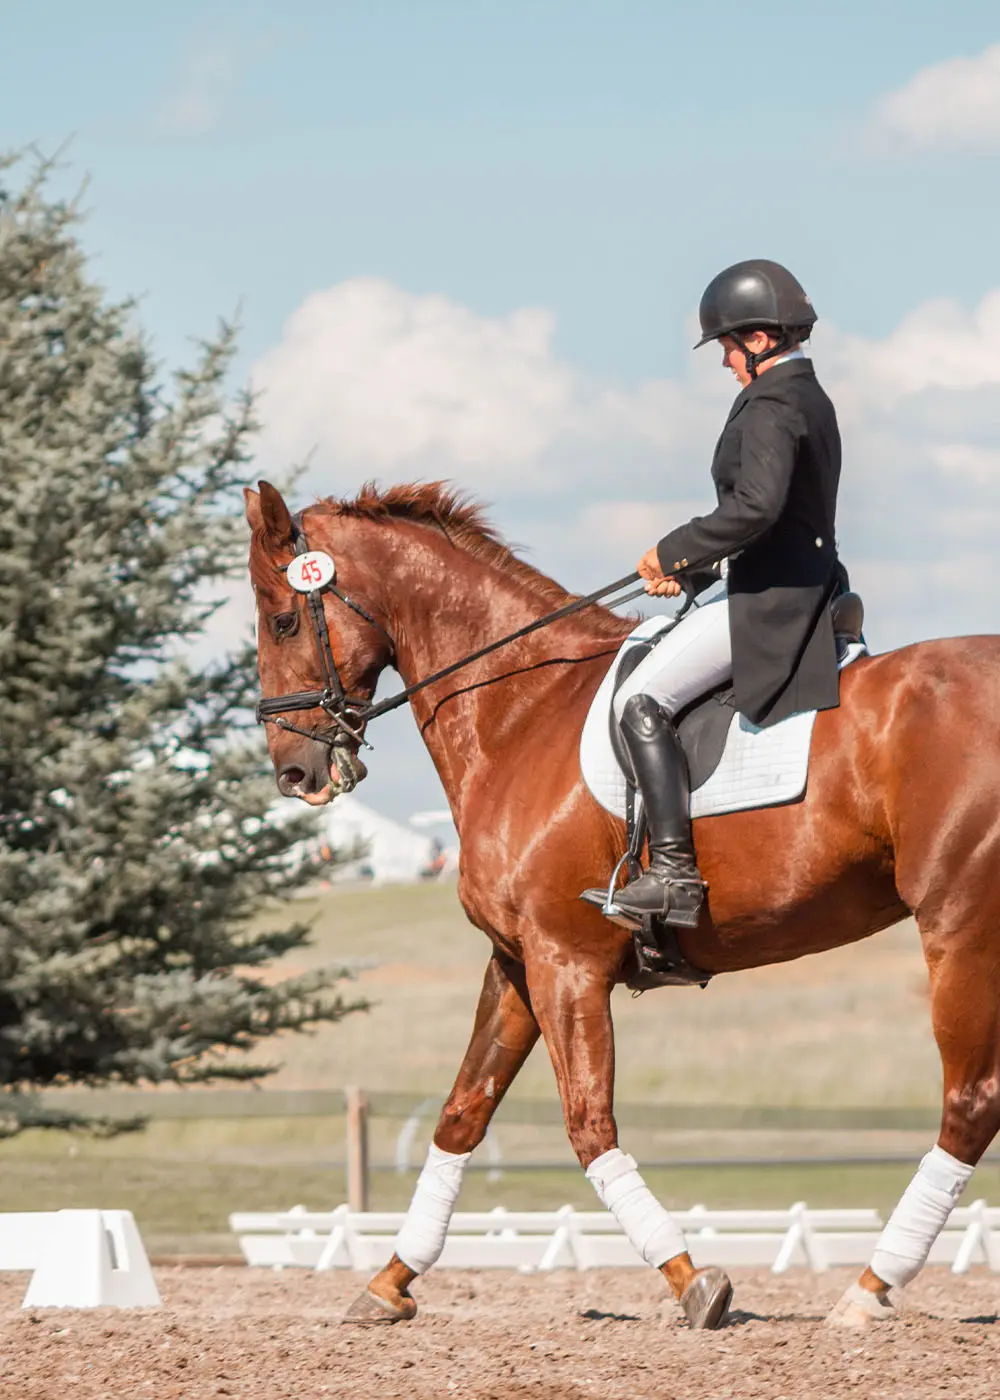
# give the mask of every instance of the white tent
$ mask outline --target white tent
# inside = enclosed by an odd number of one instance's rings
[[[334,880],[370,878],[380,883],[409,882],[424,877],[442,849],[432,835],[395,821],[367,807],[354,794],[345,794],[321,810],[320,823],[323,843],[332,849],[343,852],[363,847],[364,853],[344,866],[338,866],[330,873]],[[455,868],[454,852],[446,852],[445,869]]]
[[[336,797],[331,804],[315,809],[315,835],[297,848],[299,857],[314,865],[318,879],[340,882],[347,880],[368,879],[380,883],[402,883],[453,872],[457,867],[457,848],[444,845],[426,826],[420,830],[382,815],[364,804],[353,793]],[[276,804],[275,813],[280,819],[286,815],[302,815],[304,809],[300,801],[288,799]],[[345,855],[353,851],[359,854],[342,865],[323,866],[333,853]],[[454,841],[454,828],[442,834]]]

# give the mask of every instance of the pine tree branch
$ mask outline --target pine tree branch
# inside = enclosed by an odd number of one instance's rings
[[[278,930],[249,930],[254,914],[291,896],[311,876],[301,845],[316,832],[310,818],[278,824],[261,736],[252,730],[255,658],[245,644],[205,664],[193,648],[217,610],[219,587],[246,566],[239,488],[248,473],[257,425],[252,392],[225,393],[237,346],[237,323],[224,320],[197,348],[193,363],[162,382],[132,301],[112,302],[90,275],[80,240],[80,199],[66,203],[48,194],[56,159],[35,158],[20,189],[8,189],[17,159],[0,160],[0,560],[0,1082],[23,1089],[57,1083],[201,1082],[214,1078],[258,1078],[275,1068],[254,1052],[273,1035],[336,1022],[366,1005],[344,994],[338,968],[273,982],[258,970],[309,943],[309,927],[292,917]]]

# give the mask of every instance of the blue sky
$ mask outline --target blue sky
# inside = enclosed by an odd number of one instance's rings
[[[91,175],[91,241],[111,287],[146,292],[146,321],[169,357],[217,312],[244,305],[246,359],[277,338],[283,319],[308,291],[359,273],[378,273],[414,291],[441,291],[488,314],[538,302],[556,311],[559,348],[585,366],[625,376],[675,369],[688,345],[682,324],[713,271],[760,245],[799,268],[821,310],[862,333],[884,333],[918,296],[945,292],[971,302],[988,287],[995,263],[996,169],[973,159],[866,160],[856,150],[859,123],[874,100],[930,62],[981,49],[1000,36],[995,5],[910,3],[766,4],[471,2],[228,4],[181,3],[142,7],[99,0],[95,5],[8,3],[0,65],[0,118],[8,145],[36,139],[48,148],[74,133],[72,159]]]
[[[1000,346],[996,231],[1000,209],[1000,66],[989,57],[1000,36],[996,3],[680,4],[541,0],[238,4],[7,3],[0,63],[0,122],[8,148],[35,140],[48,151],[72,135],[70,182],[89,174],[87,241],[100,276],[115,294],[139,293],[144,323],[167,365],[185,357],[187,341],[240,304],[244,326],[238,374],[266,387],[263,471],[318,442],[314,488],[349,491],[373,470],[385,480],[445,473],[493,499],[501,526],[532,546],[535,561],[574,587],[593,586],[628,569],[638,545],[671,527],[686,507],[708,503],[707,463],[731,390],[721,370],[690,355],[692,316],[704,282],[729,261],[758,253],[788,262],[806,284],[823,319],[815,341],[817,367],[841,406],[846,450],[842,550],[869,596],[872,638],[880,647],[969,626],[999,630],[992,546],[1000,516]],[[367,798],[396,813],[437,800],[430,771],[404,725],[388,739],[397,780],[372,777]],[[367,368],[338,401],[329,366],[343,363],[345,327]],[[444,382],[471,407],[462,424],[431,421],[429,404]],[[418,371],[405,383],[384,380],[388,352],[403,345]],[[449,330],[441,344],[407,328],[431,309]],[[384,430],[376,409],[388,396],[406,430]],[[613,494],[615,528],[597,537]],[[436,378],[421,389],[422,366],[434,361]],[[973,68],[940,68],[964,56]]]

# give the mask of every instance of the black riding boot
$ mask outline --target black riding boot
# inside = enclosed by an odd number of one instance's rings
[[[654,699],[641,693],[627,700],[621,719],[621,731],[642,799],[647,822],[650,862],[648,869],[613,896],[617,907],[637,916],[652,915],[673,926],[696,927],[705,889],[697,868],[691,834],[689,774],[686,757],[675,728]]]

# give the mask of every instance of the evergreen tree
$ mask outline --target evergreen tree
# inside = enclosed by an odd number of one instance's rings
[[[0,1084],[12,1089],[0,1133],[40,1115],[20,1091],[57,1083],[129,1083],[257,1077],[271,1068],[225,1051],[251,1051],[261,1037],[339,1018],[354,1008],[332,989],[341,973],[331,970],[264,985],[255,970],[308,939],[301,923],[267,934],[246,932],[248,917],[298,882],[288,854],[306,828],[298,821],[276,826],[266,817],[275,789],[251,712],[257,677],[251,648],[199,665],[196,641],[217,606],[221,582],[246,566],[246,537],[238,491],[245,480],[255,419],[249,395],[226,404],[223,382],[234,351],[234,330],[227,324],[164,392],[131,304],[112,304],[90,276],[78,241],[79,213],[49,193],[50,169],[42,162],[16,191],[3,188],[18,164],[0,164]]]

